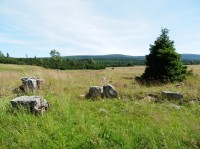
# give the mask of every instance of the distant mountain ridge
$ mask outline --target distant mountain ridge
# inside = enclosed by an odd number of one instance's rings
[[[145,56],[134,56],[119,54],[111,54],[107,55],[84,55],[68,56],[63,57],[66,59],[68,58],[69,59],[73,59],[73,58],[81,60],[79,59],[91,59],[89,58],[98,59],[133,59],[144,60],[145,58]]]
[[[182,61],[183,60],[200,60],[200,55],[196,54],[181,54]]]
[[[111,54],[107,55],[83,55],[69,56],[65,56],[62,58],[67,59],[75,59],[79,60],[86,59],[92,59],[90,58],[95,59],[118,59],[122,60],[124,59],[141,60],[145,60],[145,56],[134,56],[119,54]],[[181,59],[184,60],[200,60],[200,55],[196,54],[181,54]]]

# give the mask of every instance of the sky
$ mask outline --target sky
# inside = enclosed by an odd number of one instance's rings
[[[134,56],[147,55],[149,52],[149,45],[153,43],[160,34],[161,28],[167,28],[170,30],[169,35],[171,40],[175,41],[175,48],[178,53],[200,54],[200,0],[115,0],[14,0],[0,0],[0,51],[5,54],[8,53],[12,57],[45,57],[50,56],[50,51],[54,49],[60,52],[61,56],[78,55],[94,55],[117,54],[133,55]]]

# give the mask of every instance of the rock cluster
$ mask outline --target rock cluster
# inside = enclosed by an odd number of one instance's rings
[[[43,97],[39,96],[19,96],[21,97],[17,97],[11,100],[10,102],[13,108],[19,109],[18,108],[19,106],[26,107],[28,107],[30,111],[31,112],[37,114],[42,113],[47,110],[48,107],[49,109],[49,104]],[[22,85],[17,88],[13,91],[16,93],[21,93],[21,92],[25,93],[32,92],[36,93],[35,92],[36,89],[39,89],[44,85],[45,81],[46,80],[38,78],[34,76],[32,77],[21,77]]]
[[[109,85],[101,86],[92,86],[89,88],[89,92],[88,93],[85,97],[87,98],[85,99],[94,99],[99,97],[104,98],[117,98],[117,92],[116,90],[112,85],[108,84]]]
[[[45,81],[46,80],[38,78],[34,76],[32,77],[23,77],[21,78],[22,84],[20,87],[20,89],[24,92],[25,92],[29,91],[34,92],[37,87],[39,89],[44,85]]]

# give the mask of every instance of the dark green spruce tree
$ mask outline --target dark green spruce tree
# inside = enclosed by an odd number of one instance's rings
[[[139,78],[142,80],[149,83],[154,82],[158,82],[163,83],[181,81],[185,79],[187,72],[187,67],[182,64],[180,54],[176,53],[174,46],[174,41],[170,41],[168,34],[169,30],[165,28],[161,30],[161,34],[155,41],[153,45],[150,45],[150,54],[146,56],[146,67],[145,71],[141,77]]]

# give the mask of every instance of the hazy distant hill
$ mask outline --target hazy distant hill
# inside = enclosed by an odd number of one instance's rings
[[[194,54],[182,54],[181,56],[182,60],[200,60],[200,55]]]
[[[66,56],[63,58],[68,59],[66,58],[70,59],[74,59],[72,58],[80,60],[83,59],[91,59],[89,58],[98,59],[131,59],[140,60],[144,60],[145,58],[145,56],[133,56],[118,54],[112,54],[108,55],[84,55],[70,56]]]
[[[84,55],[70,56],[66,56],[62,58],[69,59],[73,59],[73,58],[78,60],[85,59],[91,59],[89,58],[98,59],[118,59],[123,60],[121,59],[137,60],[145,60],[145,56],[132,56],[128,55],[116,54],[112,54],[108,55]],[[200,55],[194,54],[181,54],[182,61],[183,60],[200,60]]]

